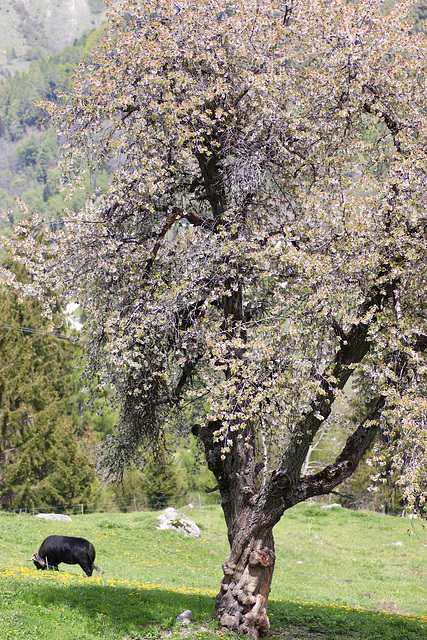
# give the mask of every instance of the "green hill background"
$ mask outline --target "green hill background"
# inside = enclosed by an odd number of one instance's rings
[[[103,0],[0,0],[0,75],[4,78],[26,68],[35,60],[59,51],[90,30],[99,26],[105,19],[105,6]]]

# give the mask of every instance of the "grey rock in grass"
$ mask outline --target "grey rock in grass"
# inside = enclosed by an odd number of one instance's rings
[[[193,616],[192,611],[190,610],[185,610],[180,614],[176,617],[176,621],[181,623],[182,624],[187,625],[191,624],[191,620]]]
[[[321,509],[325,509],[340,508],[341,510],[342,506],[342,505],[338,503],[330,503],[332,504],[328,504],[321,506]]]
[[[200,530],[194,522],[175,509],[171,507],[163,511],[157,518],[158,523],[156,529],[163,530],[173,529],[193,537],[200,537]]]
[[[49,520],[70,521],[72,520],[70,516],[63,514],[54,514],[40,513],[42,514],[37,514],[35,517],[44,519]]]

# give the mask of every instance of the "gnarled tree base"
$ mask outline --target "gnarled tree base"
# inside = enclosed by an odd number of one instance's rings
[[[263,639],[267,634],[270,626],[267,614],[267,605],[275,561],[273,534],[270,532],[261,539],[254,540],[252,544],[247,547],[239,557],[232,551],[229,560],[223,565],[224,577],[221,585],[221,589],[217,597],[214,617],[219,620],[220,626],[226,630],[244,633],[254,640]]]

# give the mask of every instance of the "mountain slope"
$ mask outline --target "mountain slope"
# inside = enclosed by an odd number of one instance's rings
[[[0,6],[0,76],[4,77],[26,68],[35,60],[50,53],[58,51],[92,29],[99,26],[105,19],[105,6],[103,0],[1,0]]]

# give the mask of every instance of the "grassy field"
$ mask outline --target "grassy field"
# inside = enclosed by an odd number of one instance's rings
[[[222,576],[221,565],[229,553],[226,532],[219,506],[200,509],[182,508],[201,528],[201,538],[193,539],[172,531],[158,531],[155,527],[157,513],[151,512],[127,514],[114,513],[73,516],[72,522],[50,522],[26,515],[0,514],[0,592],[1,596],[0,637],[51,640],[133,640],[169,638],[196,640],[227,639],[210,621],[216,593]],[[342,509],[322,509],[317,505],[301,505],[287,513],[275,530],[277,560],[269,607],[271,638],[298,640],[427,640],[427,545],[427,535],[418,522],[366,512],[352,512]],[[79,566],[60,565],[60,572],[37,572],[29,559],[46,536],[53,533],[86,537],[94,543],[97,553],[96,563],[105,571],[103,577],[86,578]],[[185,609],[192,609],[194,616],[191,628],[181,628],[174,618]],[[416,533],[410,537],[407,531],[414,523]]]

